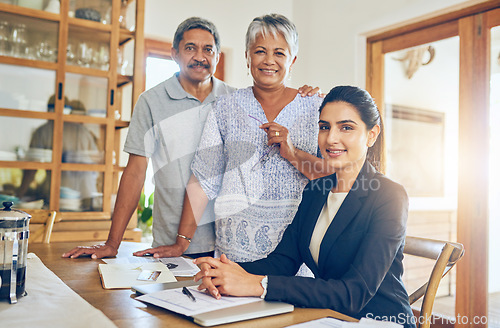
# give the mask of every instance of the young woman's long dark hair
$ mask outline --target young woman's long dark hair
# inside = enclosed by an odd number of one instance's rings
[[[379,125],[381,129],[378,137],[374,145],[368,149],[367,155],[367,159],[377,170],[381,170],[381,164],[383,153],[383,125],[379,110],[370,94],[366,91],[360,88],[353,86],[337,86],[330,90],[320,107],[319,111],[321,112],[326,104],[334,102],[344,102],[353,106],[357,111],[368,130],[372,129],[375,125]]]

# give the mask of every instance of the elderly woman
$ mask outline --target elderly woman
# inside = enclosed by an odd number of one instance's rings
[[[253,86],[239,90],[229,95],[220,97],[209,114],[197,152],[192,163],[193,174],[185,195],[184,206],[176,244],[153,248],[136,254],[153,253],[155,257],[170,256],[179,256],[187,249],[209,199],[215,199],[216,255],[224,253],[232,260],[243,262],[263,258],[272,251],[279,242],[285,229],[294,217],[301,199],[301,192],[309,180],[294,165],[308,175],[310,166],[304,165],[305,169],[299,163],[317,161],[317,135],[318,109],[322,100],[319,96],[301,97],[296,89],[285,86],[298,52],[298,36],[295,25],[282,15],[272,14],[255,18],[249,26],[246,37],[246,56],[248,69],[253,79]],[[290,147],[279,147],[283,143],[295,145],[291,154]],[[296,159],[293,165],[282,155]],[[284,149],[287,153],[280,154],[280,148]]]

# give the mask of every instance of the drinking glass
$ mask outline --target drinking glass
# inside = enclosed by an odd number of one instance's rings
[[[78,46],[77,56],[77,63],[81,66],[86,67],[90,67],[91,61],[92,63],[93,54],[93,50],[89,43],[85,42],[80,42]]]
[[[76,49],[75,44],[71,43],[68,43],[67,47],[67,51],[66,58],[67,64],[71,65],[75,65],[77,63],[76,52],[75,54]]]
[[[54,57],[55,52],[54,48],[50,45],[50,43],[46,41],[42,41],[38,46],[37,52],[37,56],[39,60],[48,61],[54,61],[55,55]]]
[[[103,70],[108,70],[109,68],[109,50],[108,46],[101,44],[98,49],[99,50],[95,51],[94,61],[96,68]]]
[[[8,22],[4,21],[0,21],[0,56],[2,55],[4,56],[9,55],[9,44],[10,26]]]
[[[12,56],[17,57],[23,57],[25,56],[26,48],[26,28],[25,24],[15,24],[12,26],[10,42],[11,46],[11,52]]]

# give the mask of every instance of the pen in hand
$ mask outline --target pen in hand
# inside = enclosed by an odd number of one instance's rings
[[[184,294],[190,299],[194,302],[196,302],[196,299],[192,293],[185,287],[182,288],[182,293]]]

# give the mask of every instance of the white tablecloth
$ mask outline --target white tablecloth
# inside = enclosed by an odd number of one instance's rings
[[[0,326],[20,328],[29,327],[46,328],[62,327],[67,328],[112,327],[116,327],[113,322],[100,311],[91,305],[71,289],[51,271],[47,268],[35,254],[29,253],[27,261],[27,270],[26,289],[29,295],[19,298],[17,304],[10,304],[5,300],[0,300]]]

